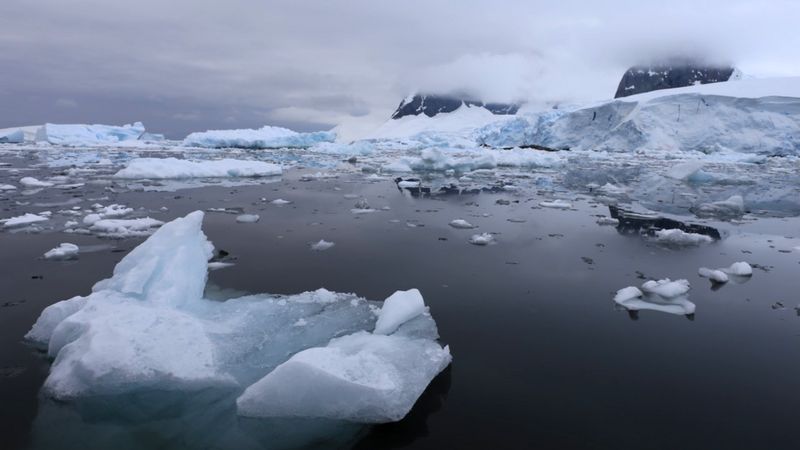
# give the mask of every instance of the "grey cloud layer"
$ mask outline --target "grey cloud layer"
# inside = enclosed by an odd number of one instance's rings
[[[573,101],[611,97],[621,72],[631,63],[681,52],[740,64],[744,70],[761,74],[797,74],[800,70],[800,36],[794,23],[800,16],[800,2],[720,0],[531,2],[527,1],[317,1],[313,2],[241,0],[220,2],[189,0],[123,2],[115,0],[3,0],[0,10],[0,67],[4,67],[0,91],[0,127],[48,121],[73,122],[115,122],[143,120],[150,128],[177,136],[202,128],[279,124],[306,130],[329,127],[343,121],[364,120],[381,121],[409,91],[465,91],[494,100],[528,99]]]

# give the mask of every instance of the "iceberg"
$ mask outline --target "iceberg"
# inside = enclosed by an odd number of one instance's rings
[[[283,169],[280,165],[259,161],[228,159],[201,161],[191,161],[174,158],[138,158],[130,161],[127,166],[114,174],[114,178],[129,179],[166,179],[199,178],[248,177],[260,177],[281,175]]]
[[[335,141],[336,135],[331,132],[317,132],[301,133],[285,128],[269,126],[257,129],[212,130],[192,133],[185,138],[182,145],[189,147],[218,148],[238,148],[257,149],[280,148],[307,148],[319,143]]]
[[[92,125],[74,124],[55,124],[47,123],[37,130],[36,140],[64,146],[87,146],[112,145],[127,141],[137,141],[145,132],[145,126],[140,122],[121,126],[116,126],[96,124]]]
[[[431,380],[450,363],[449,348],[439,346],[436,326],[417,290],[394,294],[379,311],[378,304],[350,294],[339,294],[322,289],[289,296],[258,294],[221,301],[204,298],[209,260],[213,257],[213,246],[202,231],[203,212],[197,211],[167,223],[120,261],[110,278],[96,283],[90,294],[55,303],[44,310],[25,338],[43,347],[54,360],[43,390],[46,396],[65,401],[102,398],[105,407],[124,409],[126,397],[160,391],[164,402],[180,402],[200,392],[218,402],[238,402],[240,415],[263,417],[322,417],[368,423],[398,420],[406,414]],[[388,324],[373,334],[377,321]]]
[[[16,129],[12,128],[10,129],[4,129],[0,130],[0,143],[23,143],[25,140],[25,132],[21,129]]]

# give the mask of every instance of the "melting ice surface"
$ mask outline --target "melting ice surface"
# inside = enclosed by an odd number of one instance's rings
[[[201,395],[231,402],[238,395],[239,414],[261,417],[309,417],[369,423],[395,421],[404,417],[432,379],[450,363],[450,350],[437,344],[438,330],[418,291],[398,292],[389,298],[382,310],[377,304],[350,294],[338,294],[323,289],[290,296],[259,294],[219,302],[203,298],[213,247],[201,230],[203,213],[199,211],[167,223],[118,263],[111,278],[97,282],[88,296],[73,298],[47,306],[25,338],[44,347],[54,360],[43,393],[58,400],[87,401],[102,399],[103,408],[124,410],[132,397],[164,392],[163,402]]]

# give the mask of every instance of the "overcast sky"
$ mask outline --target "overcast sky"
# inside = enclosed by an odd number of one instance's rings
[[[800,75],[800,1],[794,0],[639,0],[455,1],[413,0],[286,1],[274,0],[0,0],[0,128],[45,122],[118,124],[140,120],[152,131],[178,138],[191,131],[213,128],[256,127],[269,124],[304,130],[328,129],[340,123],[370,126],[385,120],[403,97],[416,90],[435,92],[464,91],[491,101],[578,101],[611,98],[621,75],[629,65],[645,60],[683,54],[735,63],[746,73],[759,76]]]

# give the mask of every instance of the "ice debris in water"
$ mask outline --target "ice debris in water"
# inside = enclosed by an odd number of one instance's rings
[[[163,224],[163,222],[149,217],[144,218],[130,219],[103,219],[93,222],[89,230],[102,237],[121,238],[144,236],[150,235],[155,229]]]
[[[54,186],[54,183],[39,180],[33,177],[24,177],[20,179],[20,184],[26,187],[35,188],[50,187]]]
[[[279,198],[279,199],[272,200],[270,203],[274,205],[281,206],[291,204],[292,202],[290,201]]]
[[[129,162],[127,166],[116,173],[113,177],[127,179],[145,179],[215,178],[234,177],[260,177],[281,175],[283,169],[280,165],[259,161],[228,159],[200,161],[191,161],[173,158],[137,158]]]
[[[701,234],[688,232],[678,229],[664,229],[660,230],[656,230],[655,235],[656,241],[660,243],[675,246],[693,246],[713,242],[714,238]]]
[[[470,244],[481,246],[485,246],[490,244],[494,242],[495,240],[492,234],[488,233],[482,233],[478,234],[472,235],[469,241]]]
[[[543,201],[539,203],[539,206],[550,208],[561,209],[568,209],[572,207],[572,204],[563,200],[558,199],[551,201]]]
[[[261,217],[257,214],[241,214],[236,217],[236,222],[241,223],[254,223],[259,221]]]
[[[2,220],[4,228],[10,228],[27,226],[35,223],[49,220],[49,218],[43,215],[38,215],[30,213],[26,213],[26,214]]]
[[[0,191],[6,191],[15,190],[17,189],[16,186],[8,184],[0,184]]]
[[[601,217],[596,220],[597,225],[607,225],[616,226],[620,224],[619,219],[607,217]]]
[[[718,269],[711,269],[702,267],[698,270],[698,274],[702,277],[707,278],[713,282],[718,283],[725,283],[729,281],[727,274],[723,271]]]
[[[77,245],[70,243],[61,243],[59,246],[48,251],[43,255],[47,259],[72,259],[77,258],[79,252],[79,248]]]
[[[310,248],[314,251],[324,251],[329,249],[336,245],[335,244],[335,243],[322,239],[319,241],[311,244]]]
[[[658,281],[650,280],[646,282],[639,288],[631,286],[618,290],[614,298],[615,302],[629,311],[648,310],[659,311],[679,315],[689,315],[694,314],[696,307],[686,296],[690,288],[688,280],[677,280],[663,279]]]
[[[115,218],[122,217],[134,211],[132,208],[128,208],[125,205],[113,204],[103,207],[97,204],[96,212],[88,215],[84,217],[83,222],[86,225],[91,225],[102,219]]]
[[[260,294],[220,301],[203,299],[207,276],[207,263],[213,255],[213,247],[201,230],[203,213],[198,211],[168,223],[124,257],[115,268],[111,278],[96,283],[89,295],[58,302],[46,308],[25,338],[45,348],[54,361],[43,389],[44,394],[62,400],[104,397],[106,407],[123,409],[128,395],[146,392],[168,392],[190,396],[195,392],[218,393],[220,402],[238,395],[238,413],[249,416],[270,417],[321,417],[371,423],[398,420],[405,416],[432,379],[451,362],[449,348],[439,346],[436,325],[417,291],[406,291],[393,295],[376,317],[376,304],[349,294],[338,294],[323,289],[290,296]],[[382,323],[374,334],[377,321]]]
[[[351,213],[356,214],[362,214],[374,212],[377,210],[371,208],[368,202],[365,198],[361,198],[354,206],[355,207],[351,209]]]
[[[450,222],[449,225],[454,228],[461,229],[471,229],[476,228],[476,226],[463,219],[455,219]]]

